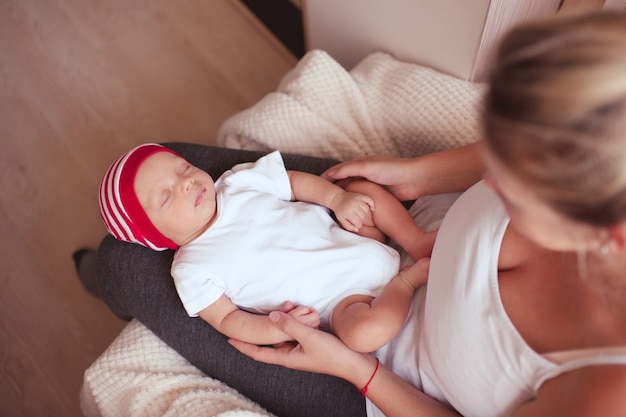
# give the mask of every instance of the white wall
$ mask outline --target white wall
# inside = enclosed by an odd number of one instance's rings
[[[399,59],[430,66],[443,72],[465,79],[480,81],[483,75],[483,61],[489,57],[484,51],[493,45],[492,36],[496,36],[513,21],[543,14],[555,13],[561,0],[317,0],[303,0],[304,31],[307,49],[324,49],[349,70],[370,52],[383,51],[391,53]]]

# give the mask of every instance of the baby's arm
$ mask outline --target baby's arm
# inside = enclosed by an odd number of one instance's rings
[[[268,315],[255,314],[240,310],[227,296],[222,295],[217,301],[199,312],[199,316],[220,332],[228,337],[260,345],[270,345],[292,340],[292,338],[281,331],[269,321]],[[299,306],[287,312],[300,322],[312,327],[319,327],[319,315],[315,310],[303,306]]]
[[[345,229],[356,233],[360,230],[366,218],[374,208],[374,200],[368,196],[364,194],[346,191],[341,187],[322,178],[316,175],[298,171],[287,171],[290,179],[292,192],[292,199],[316,204],[327,207],[334,212],[335,216],[339,222]]]
[[[345,189],[320,177],[310,174],[297,171],[288,171],[291,183],[293,199],[319,204],[333,210],[338,221],[346,230],[384,242],[386,237],[390,238],[402,247],[411,257],[415,261],[425,257],[430,257],[436,235],[436,231],[426,233],[422,231],[399,200],[382,186],[366,180],[354,180],[347,183]]]

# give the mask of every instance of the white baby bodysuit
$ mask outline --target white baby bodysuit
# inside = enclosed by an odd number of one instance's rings
[[[332,308],[342,299],[351,294],[378,295],[386,283],[398,273],[399,257],[397,251],[377,241],[362,237],[342,229],[330,215],[328,209],[314,204],[291,201],[291,186],[280,152],[274,152],[253,163],[239,164],[216,180],[217,204],[217,219],[202,235],[176,252],[171,271],[180,297],[188,314],[193,317],[224,294],[243,310],[264,313],[279,309],[286,301],[315,308],[320,314],[323,325],[327,325]]]

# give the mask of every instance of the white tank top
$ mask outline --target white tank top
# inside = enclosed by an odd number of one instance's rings
[[[498,259],[500,247],[509,219],[498,197],[481,182],[459,197],[447,213],[441,225],[433,253],[427,290],[416,293],[413,309],[401,333],[391,342],[377,352],[380,359],[400,376],[433,397],[452,406],[464,416],[508,416],[524,402],[533,399],[543,382],[564,372],[595,364],[626,364],[626,347],[620,348],[565,352],[543,355],[536,353],[522,338],[507,315],[501,301],[498,284]],[[384,415],[368,401],[368,416],[380,416]],[[428,212],[427,207],[416,210],[421,213]],[[430,198],[425,205],[437,200]]]

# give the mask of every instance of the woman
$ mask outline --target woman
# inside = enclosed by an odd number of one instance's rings
[[[491,77],[484,112],[485,146],[478,144],[449,153],[412,160],[368,158],[341,164],[324,173],[333,181],[357,175],[386,185],[401,199],[451,191],[481,170],[479,161],[484,158],[485,180],[466,191],[450,209],[440,228],[432,258],[427,294],[423,301],[417,296],[415,312],[396,341],[376,353],[385,366],[370,356],[353,353],[331,336],[298,324],[281,312],[270,315],[277,326],[300,342],[296,347],[262,348],[231,340],[234,347],[258,360],[344,378],[363,391],[387,417],[398,415],[555,416],[618,416],[626,412],[626,15],[615,13],[563,18],[518,28],[507,36],[499,51]],[[370,405],[368,415],[380,415]],[[464,162],[460,165],[451,163],[451,158]]]
[[[626,15],[615,13],[563,18],[520,28],[508,35],[498,55],[485,108],[484,127],[486,143],[410,160],[372,158],[341,164],[327,171],[326,176],[333,179],[361,176],[388,186],[401,200],[471,188],[458,198],[443,220],[432,255],[428,289],[415,296],[413,313],[396,339],[376,353],[382,364],[370,355],[354,353],[330,334],[298,325],[279,311],[270,316],[277,326],[300,343],[275,349],[229,341],[238,349],[257,360],[311,372],[298,372],[253,361],[239,354],[205,323],[188,319],[178,301],[168,270],[172,254],[159,254],[107,238],[100,247],[98,291],[116,314],[136,317],[203,371],[225,382],[280,416],[365,416],[362,394],[368,396],[368,415],[380,415],[373,403],[386,415],[575,416],[622,416],[626,407],[626,221]],[[211,174],[255,155],[176,145],[171,147]],[[285,159],[289,169],[308,170],[302,161]],[[485,181],[475,184],[486,170]]]

